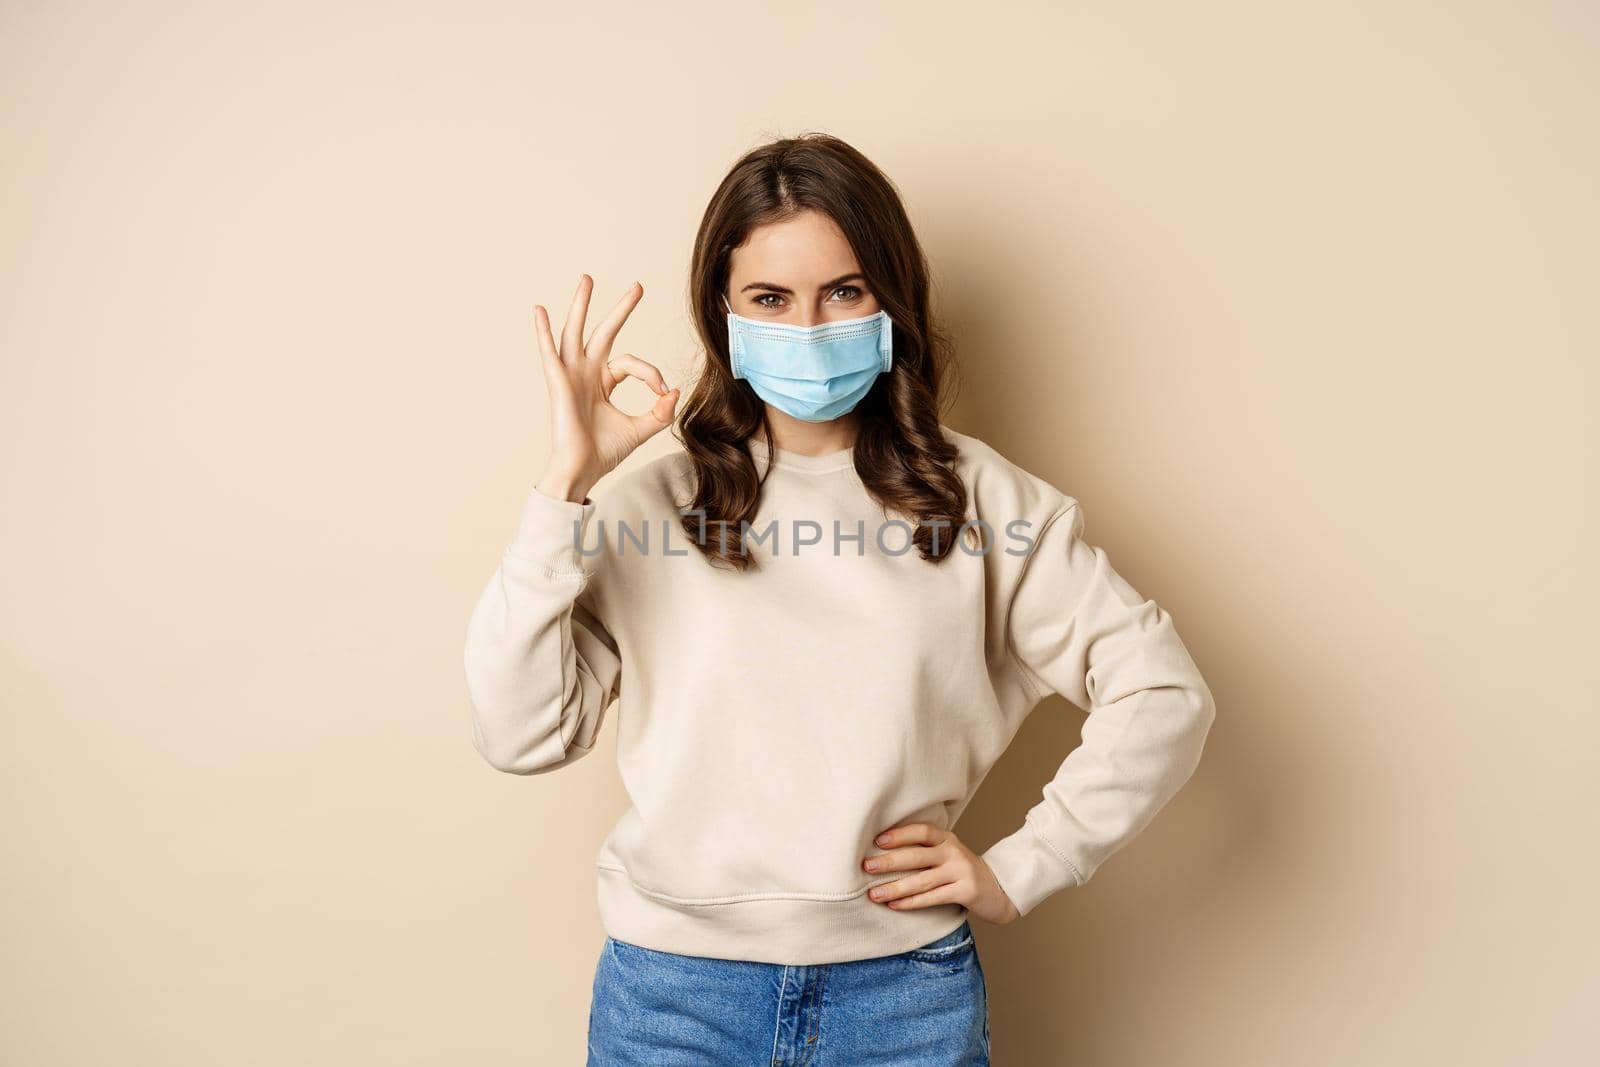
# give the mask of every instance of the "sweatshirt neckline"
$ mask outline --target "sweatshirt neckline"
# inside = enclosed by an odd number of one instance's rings
[[[806,454],[779,447],[770,451],[770,465],[784,469],[812,473],[823,473],[854,468],[854,449],[853,445],[842,449],[815,455]],[[769,452],[764,438],[752,436],[748,441],[752,456],[761,459],[769,459]]]

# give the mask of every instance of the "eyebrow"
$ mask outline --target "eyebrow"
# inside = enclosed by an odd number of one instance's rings
[[[753,282],[741,288],[741,292],[753,289],[761,289],[787,295],[795,295],[794,290],[777,284],[764,282]],[[866,281],[865,276],[859,272],[853,272],[831,280],[819,286],[818,291],[826,291],[852,280]]]

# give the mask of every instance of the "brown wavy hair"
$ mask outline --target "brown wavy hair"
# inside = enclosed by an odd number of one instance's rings
[[[854,410],[861,420],[853,449],[854,468],[871,496],[915,525],[913,542],[922,558],[937,563],[949,554],[966,513],[967,491],[953,467],[958,448],[940,432],[941,389],[946,374],[955,368],[952,343],[930,314],[930,269],[891,179],[859,151],[834,135],[811,132],[757,146],[737,161],[712,195],[697,233],[690,275],[691,315],[708,358],[681,410],[679,437],[694,467],[696,489],[680,520],[689,540],[713,563],[743,571],[757,564],[744,547],[744,522],[754,523],[762,482],[746,441],[759,433],[769,448],[774,445],[765,406],[747,381],[733,378],[722,295],[728,285],[731,254],[757,228],[810,210],[825,214],[838,225],[852,248],[870,290],[893,321],[893,363]]]

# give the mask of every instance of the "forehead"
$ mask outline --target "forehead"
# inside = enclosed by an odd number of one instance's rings
[[[795,216],[755,228],[744,243],[731,253],[729,269],[733,279],[790,282],[822,281],[860,269],[854,253],[840,228],[830,217],[819,212],[807,211]]]

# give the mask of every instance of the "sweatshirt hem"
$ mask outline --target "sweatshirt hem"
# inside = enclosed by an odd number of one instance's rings
[[[844,962],[898,954],[921,946],[955,930],[969,917],[967,907],[952,903],[898,911],[861,894],[833,900],[799,897],[748,897],[715,904],[683,904],[636,886],[623,868],[597,866],[599,916],[606,933],[615,939],[651,949],[686,955],[797,966]]]

